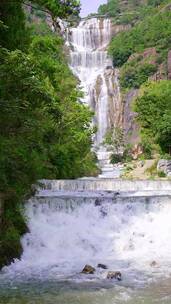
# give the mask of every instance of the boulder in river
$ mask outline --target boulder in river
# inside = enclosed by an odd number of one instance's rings
[[[94,274],[95,270],[95,268],[90,265],[85,265],[85,266],[82,271],[81,273],[86,274]]]
[[[117,271],[109,271],[107,275],[107,279],[118,279],[116,280],[121,281],[122,280],[122,276],[121,272]]]
[[[103,269],[108,269],[108,267],[104,264],[98,264],[97,267]]]
[[[159,264],[155,261],[152,261],[150,264],[151,267],[157,267],[158,265]]]
[[[95,202],[95,206],[101,206],[102,202],[100,198],[96,198]]]

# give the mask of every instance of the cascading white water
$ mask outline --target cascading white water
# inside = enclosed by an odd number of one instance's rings
[[[94,141],[94,150],[96,151],[102,171],[102,177],[118,177],[119,172],[114,169],[110,162],[110,158],[111,152],[108,152],[103,144],[107,130],[113,126],[121,126],[122,117],[120,90],[118,80],[118,72],[112,66],[112,61],[107,54],[107,48],[112,35],[112,26],[111,19],[93,18],[87,20],[81,21],[77,28],[71,28],[68,32],[68,36],[67,40],[70,47],[71,67],[74,73],[79,79],[85,95],[82,102],[89,106],[95,113],[93,122],[97,127],[97,132]]]
[[[124,201],[113,202],[99,193],[98,199],[95,197],[87,200],[87,204],[71,197],[60,199],[59,194],[49,193],[40,192],[38,196],[31,200],[27,203],[26,212],[30,232],[23,237],[22,242],[24,251],[20,261],[15,261],[11,266],[6,269],[8,276],[31,277],[35,276],[43,278],[68,279],[85,280],[91,278],[80,274],[80,273],[85,264],[89,264],[96,267],[98,263],[106,264],[110,270],[120,270],[125,281],[138,284],[152,277],[160,277],[162,274],[169,275],[171,268],[171,242],[170,238],[171,230],[171,205],[169,196],[165,198],[161,197],[143,201],[139,197],[133,201],[128,198]],[[107,270],[103,270],[97,269],[93,279],[106,279]]]

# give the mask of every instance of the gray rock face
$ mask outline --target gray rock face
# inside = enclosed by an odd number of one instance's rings
[[[171,160],[168,160],[163,159],[159,160],[157,167],[158,172],[159,171],[163,171],[168,177],[171,177]]]
[[[123,127],[126,141],[128,142],[126,143],[136,144],[140,141],[139,132],[139,127],[137,123],[135,122],[136,112],[135,114],[132,110],[132,105],[134,100],[138,95],[138,90],[136,89],[132,89],[124,96],[123,105],[124,103],[123,116]]]

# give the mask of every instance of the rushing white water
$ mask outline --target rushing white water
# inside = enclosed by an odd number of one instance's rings
[[[80,85],[83,89],[85,96],[82,101],[84,103],[89,106],[95,113],[93,122],[97,127],[97,132],[94,141],[94,150],[96,151],[102,171],[102,177],[118,177],[120,171],[116,171],[110,163],[110,158],[111,152],[108,152],[103,144],[107,130],[113,126],[121,126],[121,111],[121,99],[118,78],[118,71],[112,68],[112,61],[107,54],[107,47],[110,41],[112,34],[112,27],[110,19],[101,19],[94,18],[82,21],[81,21],[77,28],[71,28],[68,32],[68,43],[70,46],[70,54],[71,60],[70,64],[73,71],[79,79],[81,83]]]
[[[80,199],[76,198],[73,193],[62,192],[42,191],[35,198],[30,200],[27,204],[26,211],[30,232],[23,237],[22,242],[24,251],[20,261],[16,261],[9,267],[4,270],[8,276],[30,277],[37,276],[43,278],[64,279],[89,280],[91,276],[81,275],[80,273],[86,263],[96,267],[98,263],[103,263],[107,265],[110,270],[120,270],[123,275],[124,281],[142,285],[153,277],[169,276],[171,269],[171,242],[170,238],[171,230],[171,196],[152,196],[149,200],[141,194],[142,197],[134,195],[127,195],[125,200],[122,194],[120,200],[115,200],[111,199],[111,193],[79,193]],[[96,273],[91,278],[104,280],[108,270],[103,270],[97,269]],[[87,201],[81,200],[81,197],[87,197]]]

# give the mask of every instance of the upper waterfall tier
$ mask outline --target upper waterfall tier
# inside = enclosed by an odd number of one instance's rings
[[[78,27],[76,28],[71,29],[72,36],[71,38],[71,42],[75,48],[91,50],[93,50],[101,48],[105,48],[108,44],[111,38],[111,23],[110,19],[102,19],[92,18],[92,19],[81,21]]]
[[[104,141],[107,130],[116,126],[122,127],[122,105],[118,77],[118,71],[113,68],[112,61],[107,52],[107,48],[112,36],[112,25],[110,19],[102,19],[92,18],[92,19],[81,21],[78,27],[69,29],[67,35],[67,42],[70,47],[70,65],[74,73],[80,80],[80,86],[84,93],[83,103],[90,106],[90,107],[95,113],[93,121],[93,124],[97,126],[97,132],[94,138],[94,148],[97,154],[102,171],[102,176],[111,177],[118,177],[119,173],[119,170],[114,172],[113,166],[110,163],[110,157],[111,153],[109,153],[104,145]]]

